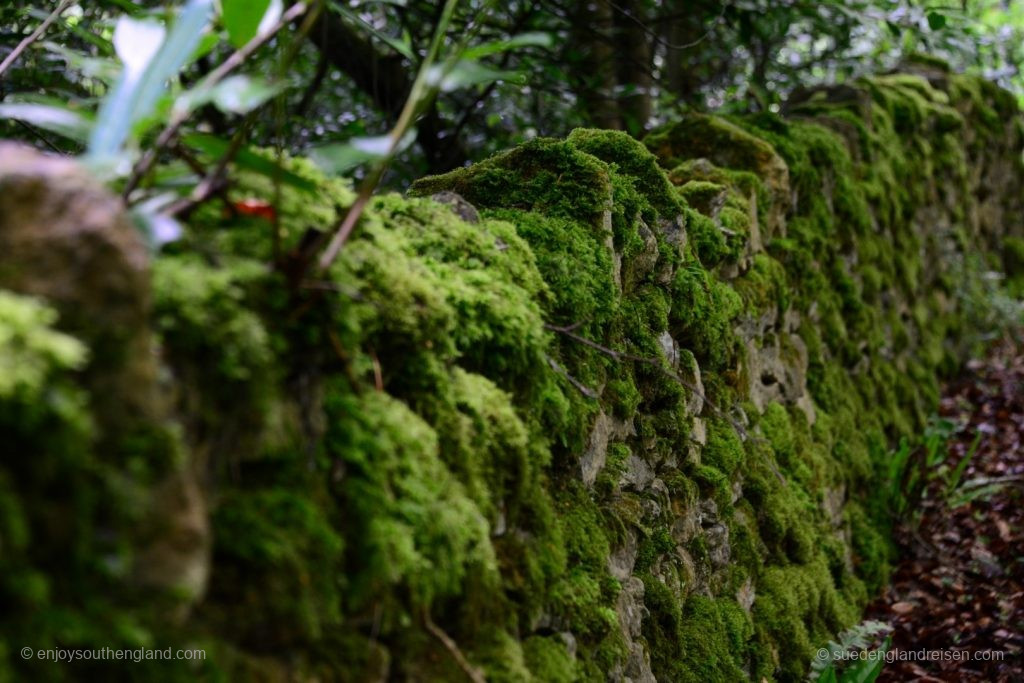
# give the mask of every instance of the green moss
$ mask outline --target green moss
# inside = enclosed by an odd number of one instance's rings
[[[642,573],[648,571],[656,559],[660,556],[675,550],[676,544],[668,530],[664,528],[657,528],[648,536],[641,541],[634,566],[634,573]]]
[[[160,259],[154,265],[155,312],[158,325],[165,337],[165,345],[171,352],[203,365],[212,372],[211,388],[218,383],[227,391],[265,371],[271,356],[268,334],[260,318],[247,304],[247,292],[268,276],[265,267],[253,261],[241,260],[231,262],[227,267],[210,267],[194,256],[177,256]]]
[[[56,312],[39,301],[0,290],[0,346],[3,350],[0,360],[0,398],[11,398],[21,394],[31,399],[42,391],[47,380],[54,371],[79,369],[83,366],[87,356],[86,350],[82,344],[73,338],[51,329],[58,318]]]
[[[679,602],[668,588],[656,578],[646,575],[644,579],[645,603],[653,618],[644,621],[644,635],[650,647],[652,670],[659,679],[678,681],[743,680],[749,642],[753,629],[748,615],[736,603],[726,599],[715,600],[701,595],[690,595],[681,608]]]
[[[577,680],[576,663],[568,651],[566,644],[556,637],[544,636],[532,636],[524,640],[522,645],[526,663],[535,680],[554,683],[572,683]]]
[[[695,467],[692,473],[693,480],[697,483],[702,497],[712,499],[722,508],[727,508],[731,501],[732,493],[728,476],[716,467],[702,464]]]
[[[339,258],[312,290],[292,288],[267,267],[276,240],[287,254],[308,230],[327,231],[354,196],[344,181],[328,180],[301,159],[283,162],[313,193],[240,169],[229,198],[275,203],[280,234],[264,219],[234,215],[215,202],[193,213],[183,242],[166,248],[154,265],[155,323],[181,429],[157,426],[126,436],[118,457],[96,452],[88,395],[76,382],[88,355],[40,302],[0,293],[0,426],[21,458],[0,465],[0,596],[7,607],[0,628],[43,644],[146,643],[208,638],[221,677],[293,676],[356,681],[379,676],[449,680],[463,673],[426,623],[429,616],[491,680],[601,680],[626,665],[618,581],[609,574],[609,557],[635,532],[640,539],[634,569],[645,585],[642,637],[656,675],[663,680],[801,680],[814,649],[858,619],[858,610],[887,578],[886,510],[875,494],[889,441],[920,427],[938,398],[937,373],[955,367],[955,341],[980,315],[960,309],[995,255],[956,272],[934,273],[950,254],[978,250],[967,225],[981,214],[970,180],[1017,115],[1013,101],[973,78],[949,75],[949,95],[918,77],[885,76],[810,95],[786,119],[769,113],[729,119],[694,114],[655,132],[642,144],[617,131],[575,130],[567,141],[537,140],[468,168],[417,182],[413,195],[452,189],[480,208],[481,220],[471,224],[427,198],[375,197]],[[181,601],[141,607],[128,582],[137,544],[124,530],[159,473],[187,458],[216,484],[208,497],[215,533],[210,591],[189,617],[187,637],[164,623]],[[790,370],[807,365],[807,390],[786,384],[777,402],[746,395],[753,353],[777,349]],[[590,489],[579,480],[581,456],[603,436],[592,431],[599,412],[614,419],[605,464]],[[664,487],[619,487],[632,456],[645,460]],[[1024,245],[1009,237],[1001,260],[1011,275],[1024,268]],[[695,363],[700,365],[706,445],[694,420]],[[56,679],[55,669],[14,661],[22,678]],[[12,669],[10,651],[0,654],[0,679]],[[727,529],[729,560],[724,567],[718,538]],[[940,207],[953,226],[927,212]]]
[[[630,454],[629,447],[621,443],[609,444],[605,465],[599,473],[595,482],[595,490],[606,497],[610,497],[618,488],[619,482],[626,469],[626,463]]]
[[[678,270],[672,286],[673,299],[670,320],[670,330],[691,348],[701,363],[718,370],[728,363],[734,352],[736,343],[732,329],[732,322],[740,312],[742,305],[740,298],[732,288],[709,275],[697,264],[688,264]]]
[[[744,309],[751,312],[759,312],[773,310],[782,313],[789,307],[791,296],[787,279],[787,271],[781,263],[767,254],[761,253],[754,256],[751,268],[735,282],[734,286],[743,301]]]
[[[404,405],[376,392],[358,397],[341,395],[329,398],[326,408],[333,419],[326,438],[330,454],[345,463],[348,474],[339,485],[339,494],[345,496],[350,523],[358,530],[350,544],[353,560],[365,568],[352,576],[355,595],[369,596],[392,584],[405,584],[416,602],[427,603],[440,596],[456,594],[471,567],[490,575],[497,566],[488,537],[488,525],[482,514],[467,496],[462,485],[451,476],[440,460],[435,432]]]
[[[646,149],[643,144],[623,132],[606,130],[584,129],[576,129],[567,137],[567,142],[579,149],[615,166],[615,172],[636,179],[636,187],[641,196],[663,217],[671,218],[681,213],[682,208],[665,174],[658,166],[658,159]]]
[[[726,239],[721,230],[711,218],[692,210],[687,210],[687,231],[701,264],[707,269],[711,269],[718,265],[728,253]]]
[[[1019,277],[1024,274],[1024,238],[1013,236],[1008,236],[1003,241],[1003,263],[1006,273],[1011,279]]]
[[[733,426],[721,419],[710,419],[708,423],[707,443],[702,452],[702,458],[703,462],[718,469],[731,478],[743,462],[745,458],[744,448]]]
[[[757,640],[761,643],[755,662],[755,671],[757,676],[768,675],[775,670],[779,680],[803,680],[807,667],[813,656],[814,648],[825,642],[838,630],[855,622],[858,617],[858,610],[850,604],[836,591],[826,562],[821,558],[803,566],[766,569],[759,579],[757,599],[754,606],[754,620]]]
[[[699,180],[690,180],[677,189],[680,195],[690,207],[707,216],[711,216],[717,213],[725,201],[726,188],[722,184]]]
[[[493,208],[504,207],[537,212],[550,216],[578,220],[599,227],[601,212],[611,209],[611,184],[607,164],[567,142],[550,139],[535,139],[516,148],[464,169],[415,181],[409,191],[415,196],[429,195],[444,190],[454,191],[479,208]]]
[[[309,159],[289,157],[286,153],[280,159],[274,150],[255,150],[256,164],[271,164],[271,169],[280,163],[281,175],[275,178],[277,171],[263,172],[254,170],[254,165],[237,165],[231,169],[232,182],[227,196],[233,204],[228,206],[221,202],[202,203],[191,216],[185,238],[181,244],[171,245],[172,250],[181,251],[185,248],[194,248],[202,254],[213,250],[267,261],[273,255],[274,229],[279,230],[278,239],[284,250],[296,246],[308,229],[334,226],[355,198],[348,179],[328,178]],[[276,214],[276,222],[259,215],[253,216],[237,210],[234,203],[263,203]]]
[[[212,587],[214,599],[244,606],[245,618],[239,622],[236,638],[243,640],[259,633],[273,633],[278,643],[298,639],[314,642],[324,629],[340,623],[342,600],[338,575],[343,570],[342,555],[343,543],[326,512],[330,508],[302,493],[279,489],[259,491],[231,492],[221,499],[213,519],[217,565],[221,570]],[[257,572],[259,577],[245,576],[245,572]]]

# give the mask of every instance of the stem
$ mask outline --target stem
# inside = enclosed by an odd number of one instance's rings
[[[0,64],[0,78],[3,74],[31,44],[40,38],[54,21],[76,1],[74,0],[62,0],[58,6],[51,13],[31,34],[22,40]]]
[[[423,617],[424,624],[428,632],[440,641],[450,654],[472,683],[485,683],[485,679],[481,672],[471,665],[459,648],[457,644],[452,638],[433,622],[428,612],[425,609]]]
[[[307,2],[301,1],[291,6],[271,29],[256,36],[236,51],[215,69],[200,80],[195,87],[199,89],[213,87],[248,58],[253,53],[284,27],[307,11]],[[151,168],[161,150],[167,147],[189,116],[187,111],[175,110],[170,117],[170,121],[157,138],[154,144],[143,156],[136,165],[122,193],[122,197],[126,202],[131,194]]]
[[[362,183],[356,200],[336,229],[319,262],[319,270],[326,270],[336,258],[353,230],[386,170],[406,133],[413,123],[421,108],[433,94],[436,85],[426,83],[428,75],[436,59],[458,0],[446,0],[428,52],[421,65],[406,101],[395,125],[389,133],[389,145],[386,153]]]

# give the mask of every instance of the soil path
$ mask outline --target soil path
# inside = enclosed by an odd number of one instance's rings
[[[963,426],[946,443],[944,462],[929,469],[934,474],[917,506],[920,521],[903,524],[897,531],[897,541],[903,553],[887,592],[869,607],[867,617],[893,625],[893,657],[920,657],[923,650],[932,661],[894,661],[886,665],[878,681],[965,682],[1024,682],[1024,350],[1002,345],[985,361],[971,361],[966,376],[946,388],[939,415]],[[957,477],[957,466],[967,457],[971,457]]]

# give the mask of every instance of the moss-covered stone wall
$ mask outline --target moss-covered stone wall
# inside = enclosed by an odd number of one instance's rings
[[[786,114],[730,119],[693,114],[638,141],[615,131],[577,130],[564,140],[536,140],[468,168],[417,182],[408,195],[378,197],[331,271],[296,282],[304,251],[352,203],[352,190],[294,158],[275,225],[210,204],[193,215],[182,240],[164,248],[152,262],[150,315],[167,411],[137,416],[130,432],[96,412],[110,407],[87,370],[103,354],[81,328],[63,326],[68,297],[22,286],[0,268],[0,305],[0,427],[10,445],[0,468],[0,678],[78,679],[84,673],[234,680],[669,681],[802,680],[817,646],[859,619],[860,609],[886,581],[887,542],[882,479],[890,444],[920,429],[937,399],[939,377],[955,368],[989,312],[977,302],[989,270],[1021,271],[1022,126],[1013,97],[984,82],[928,68],[795,95]],[[19,657],[23,647],[199,647],[208,650],[203,662],[53,664]],[[271,181],[240,168],[236,198],[276,201]]]

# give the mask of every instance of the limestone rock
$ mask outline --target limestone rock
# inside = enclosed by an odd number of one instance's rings
[[[598,474],[604,466],[607,459],[607,452],[610,441],[614,439],[621,439],[634,433],[632,423],[619,420],[608,415],[602,411],[597,417],[589,435],[587,448],[580,460],[581,476],[583,481],[588,487],[592,486]]]
[[[99,428],[98,450],[115,463],[123,440],[135,434],[163,433],[171,444],[175,439],[159,382],[154,340],[150,330],[150,280],[148,252],[140,234],[125,212],[121,201],[97,183],[86,170],[70,159],[48,156],[18,144],[0,143],[0,287],[43,299],[60,312],[59,327],[86,343],[91,352],[80,382],[89,393],[90,407]],[[140,544],[133,578],[141,585],[160,587],[196,600],[203,593],[209,571],[210,530],[204,497],[191,469],[171,469],[152,489],[135,529],[122,530]]]
[[[476,224],[480,222],[480,216],[477,209],[460,195],[451,191],[442,191],[431,195],[431,199],[440,203],[448,205],[457,216],[467,223]]]

